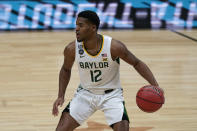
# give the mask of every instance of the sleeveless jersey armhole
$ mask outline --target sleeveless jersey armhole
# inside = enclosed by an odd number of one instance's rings
[[[111,42],[112,38],[107,36],[105,36],[105,41],[106,43],[104,44],[107,44],[107,50],[108,48],[107,52],[109,52],[109,56],[108,56],[111,62],[112,61],[113,61],[111,54]]]

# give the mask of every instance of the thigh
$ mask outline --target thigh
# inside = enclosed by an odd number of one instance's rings
[[[129,120],[125,106],[125,104],[123,99],[122,92],[120,91],[118,91],[116,92],[110,96],[107,96],[107,99],[104,99],[101,110],[104,112],[106,119],[109,125],[112,126],[114,124],[122,121],[125,120],[129,122]]]
[[[79,125],[75,119],[70,116],[71,115],[67,112],[63,112],[60,119],[56,129],[56,131],[72,131],[79,126]]]
[[[127,120],[123,120],[114,124],[113,125],[112,127],[114,131],[129,131],[129,122]]]
[[[74,98],[72,100],[67,106],[64,110],[63,112],[69,112],[70,116],[76,120],[79,125],[80,125],[92,115],[96,110],[93,105],[91,101],[92,100],[91,96],[88,95],[88,93],[85,93],[87,92],[82,90],[76,93]]]
[[[103,105],[102,111],[103,111],[107,121],[108,125],[112,125],[113,124],[121,121],[122,119],[123,114],[124,110],[123,104],[122,101],[117,98],[114,98],[110,99],[106,101],[105,102]]]

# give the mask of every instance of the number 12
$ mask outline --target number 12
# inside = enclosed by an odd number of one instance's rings
[[[101,70],[93,70],[95,71],[90,70],[91,78],[92,83],[93,82],[97,82],[102,80],[103,79],[98,77],[101,76],[102,73]]]

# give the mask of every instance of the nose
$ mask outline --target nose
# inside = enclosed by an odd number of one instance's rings
[[[75,29],[77,33],[80,29],[78,25],[77,24]]]

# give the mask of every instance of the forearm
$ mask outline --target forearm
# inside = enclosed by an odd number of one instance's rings
[[[152,85],[154,85],[158,86],[158,84],[151,71],[147,65],[141,61],[139,59],[139,61],[134,67],[138,73]]]
[[[136,57],[128,50],[124,44],[119,41],[115,40],[112,40],[111,51],[112,58],[116,58],[118,57],[122,59],[129,64],[133,66],[134,66],[134,67],[139,74],[148,81],[151,85],[155,85],[158,86],[158,84],[152,73],[146,64],[141,61]]]
[[[63,66],[60,71],[59,78],[59,87],[58,98],[64,98],[65,92],[70,79],[71,74],[71,70],[64,69]]]

